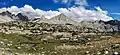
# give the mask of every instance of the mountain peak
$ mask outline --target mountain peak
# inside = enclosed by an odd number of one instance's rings
[[[77,23],[70,18],[63,14],[61,14],[59,15],[54,17],[50,19],[45,19],[40,21],[43,22],[55,24],[64,24],[68,23],[72,24]]]
[[[1,13],[0,14],[0,15],[5,16],[6,15],[12,18],[14,17],[12,16],[16,16],[8,11],[6,11]]]
[[[71,18],[68,17],[63,14],[59,14],[61,15],[56,16],[50,19],[54,20],[63,21],[67,21],[71,19]]]
[[[4,15],[2,16],[6,15],[10,15],[12,14],[8,11],[6,11],[1,13],[0,14],[0,15]]]

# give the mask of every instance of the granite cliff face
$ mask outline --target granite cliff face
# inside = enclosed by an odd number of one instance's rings
[[[23,14],[20,13],[15,16],[19,19],[16,20],[20,21],[18,20],[25,21],[29,21],[28,17],[23,15]]]

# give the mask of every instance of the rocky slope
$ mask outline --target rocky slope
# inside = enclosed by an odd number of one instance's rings
[[[1,23],[7,22],[14,21],[13,19],[14,15],[13,15],[9,12],[8,11],[0,13],[0,23]]]
[[[111,55],[117,52],[118,53],[120,52],[119,47],[120,49],[120,37],[119,33],[107,32],[102,32],[97,29],[91,28],[91,26],[88,26],[87,27],[85,26],[81,27],[81,25],[75,25],[67,23],[65,24],[51,24],[42,22],[42,23],[33,22],[27,21],[14,21],[12,22],[1,23],[0,26],[0,54],[3,50],[3,54],[7,54],[16,55],[14,54],[21,55],[25,55],[26,52],[26,55],[30,54],[33,55],[43,55],[41,54],[47,55],[51,54],[56,55],[65,55],[63,54],[70,55],[75,55],[73,54],[82,55],[90,54],[93,55],[97,55],[101,54],[102,55],[107,54]],[[86,24],[84,23],[82,22],[82,24]],[[90,23],[91,24],[91,22],[87,22]]]

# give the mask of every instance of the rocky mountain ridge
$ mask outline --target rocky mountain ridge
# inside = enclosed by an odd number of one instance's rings
[[[83,21],[79,22],[75,21],[69,17],[68,17],[63,14],[61,14],[50,19],[48,19],[43,16],[40,17],[42,18],[35,18],[33,19],[32,17],[31,21],[30,18],[21,13],[20,13],[16,15],[10,13],[10,12],[7,11],[5,12],[0,13],[0,16],[3,16],[0,18],[1,20],[0,19],[1,23],[5,23],[5,25],[7,21],[7,23],[15,24],[17,21],[19,23],[19,21],[24,22],[22,23],[26,22],[27,23],[28,21],[28,23],[29,24],[24,24],[20,23],[23,25],[31,25],[31,23],[29,23],[30,22],[31,22],[37,25],[37,23],[45,23],[52,24],[61,25],[62,24],[66,26],[68,26],[64,24],[74,25],[72,26],[77,26],[83,29],[90,30],[90,29],[93,30],[97,30],[97,32],[119,32],[120,30],[120,23],[119,25],[120,21],[116,20],[104,21],[101,20],[97,21]],[[16,25],[20,26],[20,24],[18,24]],[[8,25],[10,24],[6,24]],[[13,22],[14,21],[16,22]]]

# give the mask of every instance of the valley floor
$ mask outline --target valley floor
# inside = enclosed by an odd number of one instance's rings
[[[120,53],[120,37],[114,37],[102,38],[98,40],[92,40],[90,41],[86,40],[78,42],[78,41],[62,40],[39,40],[39,38],[36,39],[31,36],[16,34],[8,34],[0,33],[0,55],[5,55],[3,54],[8,55],[90,55],[88,54],[93,55],[111,55]]]

